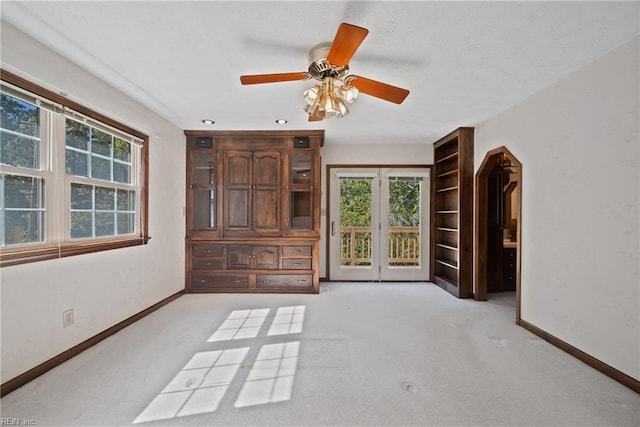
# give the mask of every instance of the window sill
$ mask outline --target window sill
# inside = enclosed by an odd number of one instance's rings
[[[58,247],[53,247],[15,250],[3,249],[0,255],[0,267],[5,267],[22,264],[65,257],[97,252],[128,247],[147,244],[150,239],[147,235],[139,237],[131,238],[120,240],[115,240],[104,242],[69,243]]]

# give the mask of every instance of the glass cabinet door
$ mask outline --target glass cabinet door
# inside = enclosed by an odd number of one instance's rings
[[[292,153],[291,158],[291,175],[290,206],[290,222],[289,227],[294,230],[313,230],[313,196],[312,192],[313,186],[313,151],[300,151]]]
[[[216,169],[217,169],[215,152],[209,150],[207,151],[192,151],[191,165],[191,183],[190,187],[192,204],[191,215],[191,228],[194,230],[215,230],[217,221],[216,212],[217,203],[216,184]]]
[[[305,152],[298,152],[293,154],[291,162],[292,174],[292,184],[312,185],[313,174],[312,164],[313,158],[312,152],[307,151]]]

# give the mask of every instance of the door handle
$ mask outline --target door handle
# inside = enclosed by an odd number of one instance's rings
[[[334,236],[335,234],[335,223],[333,220],[331,223],[331,235]]]

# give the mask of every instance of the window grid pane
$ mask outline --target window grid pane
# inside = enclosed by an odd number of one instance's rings
[[[115,136],[86,124],[81,123],[66,117],[66,173],[70,175],[91,177],[98,180],[128,184],[132,184],[132,165],[133,159],[131,143]]]
[[[46,229],[45,192],[45,182],[43,178],[35,177],[0,174],[0,193],[2,200],[0,207],[2,222],[0,227],[2,234],[1,238],[2,246],[44,242]]]
[[[40,169],[41,130],[40,121],[40,109],[36,106],[1,92],[0,97],[0,162],[8,165],[36,170]]]
[[[135,203],[136,191],[110,187],[96,186],[78,183],[71,183],[70,209],[71,213],[71,239],[77,239],[131,234],[135,232]]]

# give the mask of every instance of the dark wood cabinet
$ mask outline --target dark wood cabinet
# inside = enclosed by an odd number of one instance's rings
[[[319,149],[323,142],[324,131],[215,131],[186,131],[187,143],[187,173],[186,288],[188,292],[318,292],[320,169]],[[300,137],[309,138],[309,147],[295,147],[294,139]],[[204,148],[198,142],[211,137],[211,146]]]
[[[516,291],[516,271],[517,249],[514,241],[510,246],[506,246],[503,248],[502,267],[502,286],[504,291]]]
[[[473,166],[473,128],[460,128],[434,143],[434,167],[433,194],[432,249],[431,280],[454,295],[460,298],[469,298],[473,296]]]

